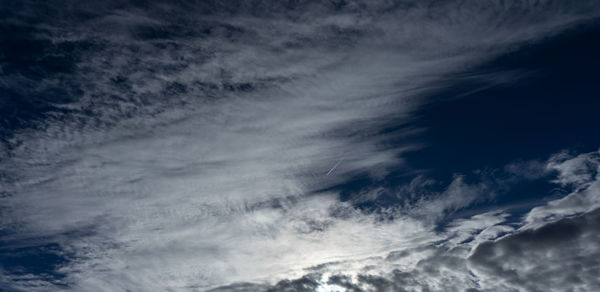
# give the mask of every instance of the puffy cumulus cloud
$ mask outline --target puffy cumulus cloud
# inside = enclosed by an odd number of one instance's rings
[[[449,290],[452,283],[477,286],[464,261],[469,248],[438,245],[450,233],[459,239],[485,231],[475,242],[500,235],[507,228],[494,227],[503,216],[494,213],[455,223],[455,229],[441,234],[433,227],[443,213],[464,207],[487,189],[456,179],[445,192],[423,200],[386,221],[339,201],[338,194],[318,191],[347,181],[360,172],[377,179],[402,163],[401,153],[418,146],[390,143],[419,130],[408,127],[403,133],[381,134],[382,126],[409,123],[413,109],[425,102],[420,95],[438,87],[445,74],[462,70],[521,44],[537,40],[566,27],[598,16],[598,3],[503,1],[494,2],[386,1],[204,1],[181,3],[104,1],[100,3],[20,1],[1,7],[2,25],[17,34],[3,34],[0,88],[8,97],[3,105],[2,133],[3,137],[0,165],[2,242],[11,247],[39,248],[51,243],[60,247],[60,260],[47,264],[55,274],[37,274],[7,266],[0,280],[14,290],[142,291],[227,289],[234,291],[253,289],[325,289],[326,285],[376,290],[424,287]],[[335,270],[355,271],[335,277]]]
[[[557,172],[557,178],[553,181],[573,191],[562,198],[548,202],[548,204],[534,208],[527,215],[525,219],[528,228],[535,228],[548,222],[558,220],[566,217],[589,212],[600,207],[600,178],[598,175],[600,167],[600,152],[595,152],[585,153],[573,156],[563,152],[553,156],[548,162],[547,168]]]
[[[558,177],[553,181],[564,186],[567,185],[575,185],[579,188],[587,188],[591,183],[597,179],[596,177],[598,173],[598,167],[600,163],[600,152],[596,152],[586,153],[575,156],[571,155],[567,152],[561,152],[551,157],[548,162],[547,169],[553,170],[558,173]]]

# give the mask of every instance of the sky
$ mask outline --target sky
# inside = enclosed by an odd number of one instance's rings
[[[63,1],[0,0],[0,291],[321,291],[600,291],[600,85],[600,1],[508,0],[331,0]]]

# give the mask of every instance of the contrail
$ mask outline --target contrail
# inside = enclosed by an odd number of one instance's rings
[[[338,165],[342,162],[343,158],[340,158],[336,164],[328,171],[326,175],[329,176],[333,171],[334,170],[335,170]]]

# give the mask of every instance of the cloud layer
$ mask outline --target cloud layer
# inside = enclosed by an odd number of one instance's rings
[[[592,186],[600,180],[596,171],[600,164],[592,159],[600,153],[593,152],[574,156],[561,153],[549,158],[547,166],[554,169],[558,159],[566,167],[556,176],[560,178],[572,173],[565,169],[588,169],[577,173],[590,178],[593,183],[586,186],[577,184],[578,189],[563,198],[551,201],[533,209],[516,221],[509,221],[510,214],[502,210],[479,214],[468,218],[455,220],[442,232],[431,232],[429,236],[437,238],[435,242],[417,244],[388,253],[386,257],[366,259],[359,265],[338,262],[316,267],[302,277],[292,280],[283,280],[271,286],[243,283],[220,287],[212,291],[420,291],[595,291],[600,283],[597,278],[600,265],[597,259],[600,251],[597,244],[600,225],[600,209],[589,204],[586,199],[600,197],[600,192]],[[533,228],[529,220],[543,210],[552,209],[552,220]],[[585,208],[589,210],[574,216],[568,212],[574,208]],[[564,204],[565,199],[580,203]]]
[[[6,104],[27,103],[2,121],[4,138],[0,160],[2,238],[7,250],[59,246],[46,252],[62,259],[53,266],[54,274],[42,275],[6,267],[0,282],[16,290],[56,289],[98,291],[208,290],[213,289],[229,291],[302,289],[413,290],[423,286],[437,291],[463,287],[487,289],[521,287],[523,279],[500,273],[515,269],[480,260],[485,253],[494,255],[508,246],[523,248],[531,237],[546,236],[544,224],[569,224],[564,217],[590,212],[597,204],[597,153],[553,156],[546,164],[549,170],[558,171],[557,183],[576,189],[566,197],[530,211],[521,225],[502,224],[508,215],[498,210],[455,222],[445,231],[436,230],[436,224],[446,215],[490,194],[484,184],[468,184],[459,175],[443,191],[416,197],[404,208],[383,211],[392,213],[392,220],[357,210],[330,188],[363,173],[378,181],[391,169],[402,167],[402,154],[421,145],[397,142],[423,129],[407,127],[400,133],[382,133],[385,126],[409,124],[413,110],[427,102],[423,96],[445,84],[445,75],[464,70],[525,43],[530,43],[597,16],[597,3],[565,4],[559,1],[515,1],[487,3],[377,1],[326,3],[306,1],[199,2],[174,5],[157,2],[151,5],[105,2],[92,7],[73,2],[68,5],[24,2],[3,10],[3,26],[24,31],[21,38],[7,39],[8,48],[18,48],[23,42],[34,51],[2,62],[1,88],[11,97]],[[573,237],[573,241],[589,243],[592,224]],[[419,177],[410,188],[418,195],[428,182]],[[572,283],[589,284],[591,272],[587,271]],[[377,190],[369,190],[358,199],[377,197]],[[507,281],[491,281],[490,273]],[[511,232],[518,233],[478,245]],[[552,263],[573,259],[553,258]]]

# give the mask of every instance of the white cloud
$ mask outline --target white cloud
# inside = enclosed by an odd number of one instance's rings
[[[562,152],[551,157],[548,162],[547,167],[558,172],[557,177],[554,181],[564,186],[572,187],[573,191],[564,197],[549,202],[545,205],[534,208],[528,213],[525,219],[527,225],[523,228],[536,228],[549,222],[559,220],[566,217],[589,212],[600,207],[600,178],[598,175],[600,168],[600,157],[599,152],[593,152],[580,154],[574,157]]]

